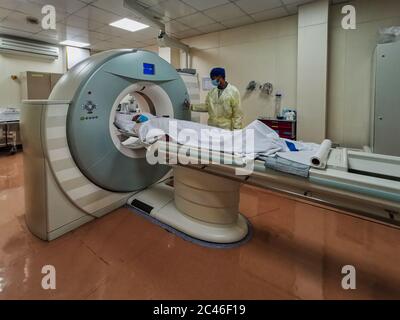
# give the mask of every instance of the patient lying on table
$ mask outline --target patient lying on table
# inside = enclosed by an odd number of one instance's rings
[[[115,124],[136,135],[128,140],[123,144],[128,147],[138,145],[147,146],[166,136],[175,143],[189,147],[205,149],[232,154],[243,157],[247,159],[261,159],[265,161],[266,167],[276,170],[282,171],[302,176],[308,176],[308,172],[311,165],[311,157],[318,152],[320,145],[312,143],[307,143],[289,140],[280,138],[276,132],[258,120],[254,121],[243,129],[233,131],[217,128],[202,124],[189,121],[179,120],[162,117],[156,117],[152,115],[146,114],[145,121],[119,121]]]

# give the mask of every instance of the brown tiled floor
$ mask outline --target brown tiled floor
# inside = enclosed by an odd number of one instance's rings
[[[84,226],[50,243],[39,241],[27,231],[24,221],[22,157],[18,154],[12,157],[0,156],[0,299],[30,298],[73,299],[280,299],[366,298],[400,298],[400,231],[280,197],[252,187],[243,187],[241,197],[241,211],[249,217],[255,228],[254,238],[247,244],[239,248],[227,250],[208,249],[184,241],[124,209],[119,210]],[[357,272],[357,290],[347,292],[341,288],[341,267],[348,264],[355,265]],[[49,264],[55,266],[57,273],[57,290],[47,292],[41,288],[42,267]]]

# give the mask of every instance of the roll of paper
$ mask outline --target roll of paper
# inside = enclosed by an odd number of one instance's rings
[[[317,151],[314,156],[312,156],[310,160],[311,164],[312,167],[320,169],[325,169],[327,165],[328,158],[332,144],[331,140],[329,140],[325,139],[322,143]]]

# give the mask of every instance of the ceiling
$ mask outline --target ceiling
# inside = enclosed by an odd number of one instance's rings
[[[140,48],[155,44],[159,30],[150,27],[133,33],[128,31],[109,26],[110,23],[125,17],[140,21],[140,17],[136,16],[123,7],[123,0],[0,0],[0,34],[6,34],[54,43],[66,40],[71,40],[90,43],[91,48],[98,51],[126,47],[135,47]],[[137,0],[147,12],[165,23],[167,33],[176,38],[181,39],[258,22],[296,14],[300,5],[314,0]],[[41,11],[42,7],[47,4],[54,5],[57,13],[57,30],[42,30],[40,25],[34,25],[27,23],[26,16],[32,16],[41,20],[42,16]]]

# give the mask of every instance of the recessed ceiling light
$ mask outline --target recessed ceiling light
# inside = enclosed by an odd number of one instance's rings
[[[144,29],[149,27],[149,26],[133,20],[132,19],[124,18],[122,19],[109,24],[112,26],[133,32]]]
[[[86,47],[91,45],[89,43],[85,43],[71,40],[66,40],[59,43],[62,45],[77,47]]]

